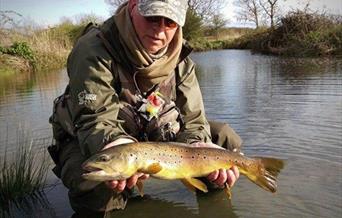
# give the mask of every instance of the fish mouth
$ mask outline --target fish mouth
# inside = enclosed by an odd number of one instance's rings
[[[99,181],[118,180],[118,178],[119,174],[115,172],[110,168],[108,168],[108,167],[98,163],[87,162],[82,165],[82,169],[85,171],[82,175],[83,178],[88,180]]]
[[[82,165],[82,169],[89,173],[92,172],[104,171],[104,169],[98,166],[91,164],[87,163]]]

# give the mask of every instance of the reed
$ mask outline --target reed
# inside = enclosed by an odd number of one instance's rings
[[[37,152],[37,151],[34,147],[32,142],[28,144],[20,144],[17,150],[10,155],[6,151],[0,163],[1,164],[0,179],[0,205],[4,206],[9,204],[9,202],[14,201],[25,196],[31,195],[42,190],[46,184],[46,180],[49,169],[50,162],[47,156],[45,149],[41,152]]]

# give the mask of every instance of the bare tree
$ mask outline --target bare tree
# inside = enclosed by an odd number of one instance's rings
[[[22,17],[22,15],[17,12],[11,10],[8,10],[4,11],[0,11],[0,28],[4,28],[13,27],[17,26],[18,22],[16,18],[20,17],[21,19]]]
[[[188,5],[191,10],[196,11],[196,12],[201,18],[205,20],[209,20],[213,18],[213,16],[214,16],[220,13],[220,12],[226,5],[227,1],[221,0],[188,0]]]
[[[188,0],[188,5],[191,10],[196,12],[201,18],[207,20],[211,19],[213,15],[215,15],[221,11],[225,6],[227,2],[228,1],[222,0]],[[118,7],[122,4],[128,0],[105,0],[106,3],[111,7],[111,11],[114,13]]]
[[[259,0],[259,3],[263,10],[265,14],[268,18],[270,21],[271,28],[273,28],[275,24],[275,20],[278,15],[279,13],[280,15],[279,1],[277,0]]]
[[[129,1],[127,0],[105,0],[105,3],[109,5],[111,9],[110,10],[112,14],[114,14],[117,8],[125,2]]]
[[[253,22],[255,25],[257,29],[258,27],[259,29],[260,23],[262,8],[259,3],[258,0],[236,0],[234,1],[234,5],[235,5],[239,8],[237,12],[237,18],[240,20]]]

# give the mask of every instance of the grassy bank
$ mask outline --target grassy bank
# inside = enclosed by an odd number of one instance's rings
[[[275,28],[261,28],[253,30],[247,29],[240,34],[230,38],[222,36],[217,39],[206,37],[195,40],[191,42],[195,50],[199,51],[215,49],[250,49],[254,51],[267,54],[280,55],[295,57],[334,56],[342,56],[342,16],[334,16],[300,11],[290,12],[290,13],[283,17]]]
[[[342,16],[330,16],[323,14],[294,11],[281,18],[275,28],[261,28],[254,30],[246,28],[222,28],[217,32],[213,33],[209,33],[210,28],[204,28],[198,37],[191,38],[190,43],[196,51],[202,51],[218,49],[251,49],[254,51],[270,54],[292,56],[342,56]],[[8,76],[20,72],[45,71],[60,68],[65,64],[67,56],[75,40],[80,34],[86,23],[76,25],[71,22],[64,22],[53,28],[41,29],[28,28],[17,30],[0,29],[0,77]]]
[[[83,25],[74,25],[68,21],[52,28],[42,29],[27,28],[18,30],[19,29],[0,29],[0,33],[2,36],[0,39],[0,76],[5,76],[22,72],[44,71],[61,68],[65,64],[67,56],[72,46],[74,41],[83,29]]]
[[[225,48],[251,49],[254,51],[269,54],[297,57],[332,56],[342,56],[342,16],[329,16],[324,14],[312,13],[308,13],[301,11],[296,11],[288,14],[280,20],[279,24],[274,28],[255,30],[241,37],[230,42],[226,41]]]
[[[230,48],[231,44],[231,43],[249,33],[254,30],[247,28],[223,28],[215,35],[205,34],[205,36],[196,38],[189,41],[190,45],[194,48],[195,51],[204,51],[220,49],[225,49]]]

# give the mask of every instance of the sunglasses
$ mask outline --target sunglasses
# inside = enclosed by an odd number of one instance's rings
[[[148,17],[145,17],[145,20],[150,23],[156,23],[160,24],[162,21],[163,20],[164,20],[164,24],[166,28],[172,29],[177,27],[178,25],[177,23],[172,20],[171,19],[159,16],[152,16]]]

